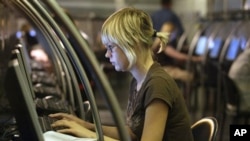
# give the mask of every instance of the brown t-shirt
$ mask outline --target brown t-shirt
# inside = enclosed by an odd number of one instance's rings
[[[163,139],[165,141],[193,141],[193,137],[191,131],[191,126],[189,114],[187,109],[185,103],[183,96],[180,92],[178,87],[175,82],[161,67],[158,63],[154,63],[151,67],[140,90],[137,93],[136,88],[136,83],[135,79],[132,80],[130,90],[129,100],[127,110],[127,123],[129,127],[130,127],[134,134],[136,134],[139,140],[141,139],[144,124],[145,116],[145,112],[147,107],[153,99],[160,99],[164,101],[168,105],[169,109],[168,117],[166,118],[167,122],[165,126],[165,131]]]

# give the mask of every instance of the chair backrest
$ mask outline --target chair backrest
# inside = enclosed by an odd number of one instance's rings
[[[216,118],[214,117],[205,117],[195,122],[191,127],[194,139],[194,141],[215,141],[218,128],[218,122]]]
[[[222,88],[223,88],[222,92],[224,99],[225,105],[226,103],[225,107],[228,103],[229,104],[233,106],[235,106],[236,110],[239,110],[240,98],[240,96],[238,92],[238,89],[234,81],[228,76],[228,72],[223,71],[221,72],[222,80]]]

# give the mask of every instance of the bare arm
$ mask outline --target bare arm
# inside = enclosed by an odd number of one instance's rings
[[[182,61],[187,61],[189,58],[190,57],[186,54],[178,51],[170,46],[167,46],[164,51],[165,54],[177,60]],[[189,59],[192,59],[190,60],[194,62],[198,62],[202,61],[203,58],[199,56],[193,56]]]
[[[108,126],[102,125],[103,134],[110,137],[117,139],[119,139],[119,134],[117,128],[114,126]],[[95,132],[96,131],[95,129],[95,125],[91,123],[87,122],[85,122],[83,126],[90,130]]]
[[[77,122],[65,119],[62,119],[57,121],[52,124],[52,127],[58,127],[63,126],[66,128],[58,129],[57,132],[61,133],[68,134],[81,138],[97,138],[97,136],[96,132],[92,131],[77,123]],[[107,136],[104,136],[104,140],[107,141],[116,141],[118,140]]]
[[[118,127],[112,126],[107,126],[103,125],[102,128],[104,135],[109,136],[107,137],[111,137],[115,139],[120,139],[119,134],[117,128]],[[84,126],[89,129],[93,131],[95,131],[95,127],[94,124],[87,122],[86,121]],[[136,135],[134,135],[134,134],[128,126],[126,126],[126,130],[127,129],[130,136],[132,140],[136,140]]]
[[[96,126],[92,123],[87,122],[73,115],[64,113],[57,113],[55,114],[51,114],[50,117],[51,117],[59,119],[62,119],[57,121],[52,124],[52,127],[57,127],[62,126],[69,127],[66,129],[58,130],[58,132],[65,133],[69,133],[78,137],[95,137],[96,139],[95,127]],[[114,126],[102,126],[102,129],[105,136],[104,135],[105,141],[106,141],[106,139],[111,141],[111,139],[118,140],[119,138],[119,134],[117,128]],[[135,136],[128,127],[126,127],[132,139],[136,137]]]
[[[168,107],[166,103],[159,99],[156,99],[151,102],[151,104],[147,107],[146,112],[145,121],[142,136],[141,141],[162,141],[165,129],[165,126],[167,122],[168,112]]]
[[[190,58],[189,57],[187,54],[180,52],[169,45],[167,45],[164,49],[163,51],[164,53],[172,58],[173,58],[179,61],[186,61]],[[174,29],[174,26],[170,23],[167,22],[162,25],[161,32],[167,32],[171,33]],[[154,41],[154,42],[152,46],[153,51],[156,52],[159,50],[161,41],[159,40],[161,39],[157,38]],[[199,56],[193,56],[189,59],[191,59],[191,61],[196,62],[201,62],[203,58]]]

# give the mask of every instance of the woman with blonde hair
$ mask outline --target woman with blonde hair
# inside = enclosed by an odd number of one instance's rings
[[[128,131],[132,140],[153,141],[191,141],[193,140],[189,115],[184,99],[178,87],[175,82],[154,59],[152,47],[154,37],[161,38],[161,47],[164,47],[168,39],[168,33],[155,32],[153,28],[150,16],[144,11],[134,8],[124,8],[112,14],[104,23],[101,32],[101,39],[107,50],[105,55],[114,67],[116,71],[129,71],[133,77],[130,87],[130,92],[128,102],[126,121]],[[62,119],[52,124],[54,127],[61,126],[66,126],[66,129],[58,130],[58,132],[67,133],[80,137],[95,137],[95,126],[91,123],[82,120],[72,115],[61,113],[56,113],[49,116]],[[105,136],[105,140],[119,140],[119,135],[116,127],[107,126],[103,126],[103,131]]]

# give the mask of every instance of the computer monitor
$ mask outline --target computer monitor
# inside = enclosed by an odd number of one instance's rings
[[[31,92],[28,85],[27,79],[26,79],[24,74],[21,69],[20,64],[16,58],[12,58],[9,62],[9,65],[6,73],[4,86],[6,93],[6,95],[8,99],[13,112],[16,119],[19,131],[20,131],[22,140],[39,141],[43,141],[43,134],[38,120],[38,116],[35,109],[35,105],[31,95]]]
[[[16,45],[16,49],[18,49],[22,58],[22,59],[24,62],[24,63],[26,70],[26,71],[29,76],[32,70],[30,63],[31,61],[27,48],[24,46],[24,43],[21,43],[24,41],[20,41],[22,42]]]
[[[240,48],[243,52],[247,47],[247,41],[246,37],[241,37],[240,40]]]
[[[222,39],[218,37],[216,38],[211,42],[209,43],[210,53],[209,54],[210,58],[214,59],[217,58],[218,58],[222,45]]]
[[[231,41],[226,54],[226,60],[233,61],[237,56],[240,45],[240,40],[236,38],[233,38]]]
[[[31,77],[31,73],[30,66],[28,64],[27,60],[26,60],[22,51],[23,51],[22,48],[18,48],[13,50],[12,51],[12,58],[16,58],[18,61],[19,65],[21,69],[21,70],[25,76],[26,80],[27,78],[27,83],[31,92],[31,96],[34,98],[36,97],[34,93],[33,88]]]
[[[197,44],[196,48],[195,49],[195,54],[198,55],[203,55],[205,53],[207,45],[207,37],[205,36],[201,36],[198,41]]]

